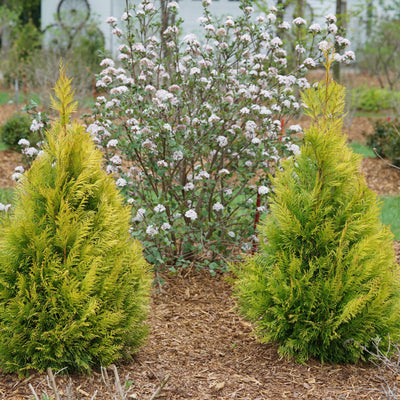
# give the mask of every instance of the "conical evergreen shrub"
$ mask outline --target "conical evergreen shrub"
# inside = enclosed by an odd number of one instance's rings
[[[360,171],[360,158],[349,149],[341,132],[344,106],[344,88],[328,78],[332,56],[328,56],[326,80],[305,92],[303,98],[307,113],[312,119],[311,127],[306,131],[300,155],[286,161],[274,180],[274,195],[272,200],[271,213],[259,228],[262,243],[259,253],[233,269],[237,276],[235,291],[241,312],[255,323],[261,342],[278,342],[280,354],[303,362],[311,357],[330,362],[353,362],[365,356],[362,346],[369,347],[372,339],[379,336],[383,347],[389,335],[393,341],[399,338],[400,317],[399,308],[399,269],[395,261],[391,233],[379,220],[380,205],[376,195],[369,190]]]
[[[47,143],[42,154],[36,159],[31,168],[23,177],[17,188],[15,210],[8,220],[4,221],[0,234],[0,366],[3,371],[24,373],[30,369],[43,370],[48,367],[88,372],[92,366],[107,365],[122,357],[129,357],[142,343],[148,331],[145,321],[149,302],[151,279],[148,266],[143,258],[140,244],[130,239],[129,230],[130,210],[126,208],[112,178],[101,169],[102,155],[95,147],[84,127],[76,123],[69,124],[70,115],[74,110],[70,81],[65,75],[65,68],[61,68],[60,78],[55,89],[57,100],[52,99],[53,106],[60,111],[60,119],[47,134]]]

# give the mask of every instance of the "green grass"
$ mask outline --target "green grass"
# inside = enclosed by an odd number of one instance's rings
[[[391,230],[395,237],[395,240],[400,240],[400,196],[395,197],[393,196],[389,196],[385,197],[382,197],[383,204],[381,212],[381,221],[385,224],[390,226]]]
[[[361,155],[364,157],[371,157],[375,158],[376,156],[372,149],[365,145],[361,143],[357,142],[353,142],[349,144],[350,148],[356,153]]]
[[[2,105],[10,103],[15,103],[15,92],[11,91],[0,91],[0,105]],[[26,99],[24,93],[20,92],[18,97],[19,101],[19,104],[26,103],[24,102],[28,103],[32,100],[33,100],[38,104],[40,104],[39,98],[36,94],[28,93],[26,97],[28,98]]]
[[[374,112],[357,111],[354,115],[356,117],[376,118],[387,118],[387,117],[392,115],[392,112],[388,113],[383,113],[385,114]]]
[[[0,151],[8,149],[9,147],[4,143],[0,140]]]
[[[0,203],[5,204],[13,203],[12,202],[14,191],[15,190],[11,188],[9,189],[1,188],[0,186]]]

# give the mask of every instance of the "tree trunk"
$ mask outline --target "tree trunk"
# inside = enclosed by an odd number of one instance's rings
[[[344,29],[345,29],[346,25],[346,20],[347,4],[346,0],[336,0],[336,7],[337,25],[339,29],[339,32]],[[333,76],[335,81],[340,82],[340,78],[341,72],[340,64],[336,62],[333,66]]]

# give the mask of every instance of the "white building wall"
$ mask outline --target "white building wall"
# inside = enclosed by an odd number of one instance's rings
[[[87,0],[90,6],[91,13],[100,23],[100,28],[105,36],[106,46],[108,50],[115,49],[117,45],[116,39],[111,33],[110,27],[105,21],[110,16],[120,17],[124,11],[125,5],[125,0]],[[200,33],[201,29],[198,22],[198,18],[202,15],[202,0],[179,0],[180,8],[179,15],[184,19],[183,29],[183,33]],[[313,9],[314,13],[314,21],[306,21],[310,23],[315,22],[323,23],[325,14],[331,13],[335,15],[336,5],[336,0],[308,0],[308,2]],[[231,15],[236,16],[240,14],[239,1],[223,0],[213,0],[210,9],[213,14],[221,16]],[[42,0],[41,5],[41,16],[43,28],[54,23],[58,5],[61,0]],[[349,24],[349,30],[347,37],[360,39],[360,32],[364,30],[365,24],[365,18],[361,15],[353,16]],[[350,14],[355,15],[356,10],[362,5],[366,5],[366,0],[347,0],[347,10]],[[276,3],[276,1],[266,0],[266,4],[269,6]],[[70,0],[76,4],[78,0]],[[386,3],[390,3],[390,0],[385,0]],[[67,3],[69,0],[63,0]]]

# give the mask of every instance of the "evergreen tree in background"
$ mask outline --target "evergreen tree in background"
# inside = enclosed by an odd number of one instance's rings
[[[354,362],[365,356],[363,346],[371,346],[371,340],[378,336],[382,338],[381,344],[384,348],[390,334],[391,340],[398,341],[400,328],[399,273],[392,246],[393,237],[388,228],[380,223],[379,216],[380,205],[377,196],[367,188],[365,180],[360,171],[360,158],[349,149],[341,132],[344,106],[344,88],[330,79],[329,71],[333,56],[327,53],[326,80],[303,94],[303,101],[307,105],[306,112],[312,119],[311,127],[306,131],[300,156],[285,161],[283,171],[278,173],[274,181],[275,192],[267,221],[259,227],[262,243],[260,253],[234,268],[237,278],[235,290],[241,312],[256,324],[258,334],[262,342],[275,342],[279,344],[279,354],[304,362],[311,357],[330,362]]]
[[[60,111],[60,119],[47,134],[47,143],[43,153],[36,159],[31,168],[23,177],[17,188],[15,209],[12,215],[4,221],[0,233],[0,366],[3,371],[24,373],[30,369],[44,370],[48,367],[59,369],[67,367],[68,372],[75,370],[87,372],[94,366],[106,366],[122,357],[129,357],[142,343],[147,333],[145,322],[149,300],[151,277],[139,243],[131,240],[129,233],[130,210],[125,206],[112,178],[101,169],[102,155],[95,147],[84,127],[74,123],[70,125],[70,115],[75,110],[71,90],[71,82],[65,75],[63,67],[55,89],[57,100],[52,99],[53,107]]]

